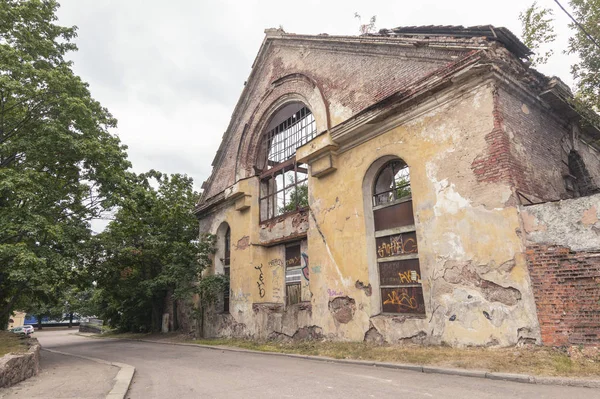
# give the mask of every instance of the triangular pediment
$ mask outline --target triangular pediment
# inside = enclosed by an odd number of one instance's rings
[[[500,44],[504,46],[511,45],[520,57],[527,49],[509,32],[501,28],[493,31],[491,27],[468,28],[469,32],[463,32],[461,27],[436,27],[444,30],[441,35],[427,34],[422,29],[405,32],[391,30],[375,35],[364,36],[294,35],[279,29],[268,29],[251,71],[214,161],[212,175],[203,186],[204,192],[202,202],[209,201],[239,180],[253,175],[251,160],[257,136],[269,115],[285,96],[295,96],[299,99],[304,99],[313,110],[320,131],[328,130],[413,84],[457,63],[475,52]]]

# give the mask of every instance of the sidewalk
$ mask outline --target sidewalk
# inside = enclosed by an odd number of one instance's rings
[[[35,398],[43,399],[52,398],[105,398],[114,385],[114,379],[120,368],[82,359],[41,350],[40,374],[7,389],[0,389],[0,399]]]

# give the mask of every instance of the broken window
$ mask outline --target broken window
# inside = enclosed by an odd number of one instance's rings
[[[415,229],[409,168],[403,161],[398,159],[388,162],[376,176],[372,194],[375,232],[375,240],[382,311],[386,313],[401,313],[424,314],[425,310],[419,261],[417,239]]]
[[[582,157],[577,151],[571,150],[568,157],[568,164],[569,174],[565,178],[567,190],[571,192],[574,197],[587,196],[595,193],[599,191],[595,185],[589,172],[586,167]]]
[[[301,247],[299,242],[287,244],[285,250],[286,254],[285,257],[285,266],[286,274],[285,272],[286,292],[286,304],[291,305],[299,303],[301,299],[302,263],[301,262]]]
[[[263,221],[308,207],[308,169],[306,165],[296,162],[296,149],[305,144],[316,136],[316,123],[310,110],[301,104],[295,103],[282,108],[273,118],[263,139],[259,165],[262,170],[261,177],[260,200],[260,220]]]

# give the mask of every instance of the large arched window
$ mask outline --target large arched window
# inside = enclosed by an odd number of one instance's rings
[[[412,194],[410,184],[410,175],[408,166],[401,159],[395,159],[386,163],[379,171],[374,180],[372,192],[373,219],[375,232],[376,260],[382,313],[397,313],[424,314],[425,310],[419,261],[418,256],[418,249],[412,203]]]
[[[261,170],[260,209],[260,220],[264,221],[290,212],[294,212],[308,206],[308,170],[306,165],[296,162],[296,149],[305,144],[316,136],[316,122],[311,112],[303,103],[292,103],[281,108],[272,118],[263,137],[257,165]]]
[[[223,274],[230,278],[231,254],[231,229],[227,222],[223,222],[216,231],[217,240],[217,244],[215,260],[215,274]],[[221,298],[217,301],[216,308],[217,312],[229,313],[230,297],[230,289],[229,284],[224,290]]]

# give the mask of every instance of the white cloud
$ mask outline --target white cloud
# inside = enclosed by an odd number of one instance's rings
[[[368,2],[351,0],[325,2],[314,0],[295,2],[247,0],[243,1],[212,1],[174,0],[170,2],[151,0],[63,0],[59,12],[60,24],[79,26],[78,52],[72,55],[75,71],[90,84],[93,95],[119,119],[118,135],[129,148],[129,154],[135,171],[141,172],[152,168],[171,173],[186,173],[194,178],[197,186],[209,176],[213,159],[264,35],[264,28],[283,26],[287,32],[314,34],[322,33],[352,35],[357,34],[359,22],[354,17],[355,11],[363,16],[363,22],[377,14],[377,28],[413,25],[486,25],[506,26],[519,36],[520,30],[518,15],[529,3],[513,0],[489,3],[471,0],[373,1]],[[569,67],[572,58],[559,53],[566,47],[568,33],[566,17],[558,8],[555,12],[558,24],[559,42],[554,46],[558,54],[541,72],[558,75],[570,84]]]

